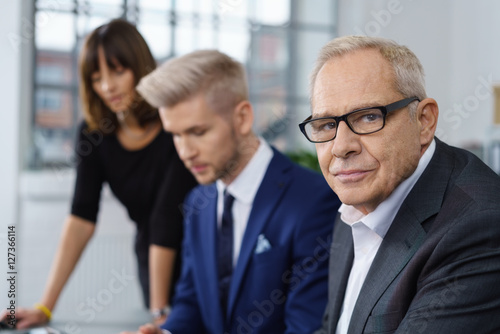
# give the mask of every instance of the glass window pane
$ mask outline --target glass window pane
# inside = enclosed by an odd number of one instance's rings
[[[163,59],[167,57],[171,54],[172,44],[171,36],[172,28],[167,22],[168,12],[158,11],[141,11],[140,21],[139,19],[138,29],[145,39],[152,52],[155,59]]]
[[[217,9],[217,1],[211,0],[198,0],[198,6],[199,13],[203,16],[212,16]]]
[[[30,159],[46,167],[55,162],[69,161],[72,154],[75,127],[73,118],[79,113],[73,108],[79,108],[77,92],[76,63],[82,41],[92,30],[114,18],[122,16],[127,4],[127,18],[135,23],[150,47],[155,58],[161,62],[173,55],[182,55],[197,49],[219,49],[245,64],[248,74],[251,99],[256,111],[256,130],[280,149],[294,149],[304,143],[296,125],[309,115],[308,92],[308,78],[319,49],[330,39],[336,26],[337,0],[127,0],[37,0],[34,24],[36,39],[35,97],[33,111],[35,123],[33,128],[34,154]],[[175,26],[169,21],[173,10],[176,16]],[[296,25],[290,26],[292,6]]]
[[[219,30],[218,43],[218,49],[223,52],[233,57],[237,60],[243,63],[246,63],[248,57],[248,53],[250,40],[250,33],[246,22],[241,23],[238,25],[231,24],[227,24],[226,21],[223,21],[220,26]]]
[[[196,4],[194,0],[184,0],[180,1],[176,1],[175,4],[175,10],[183,14],[196,12],[197,11],[196,6]]]
[[[249,88],[252,95],[254,94],[261,95],[267,97],[285,97],[287,93],[286,77],[286,73],[283,71],[275,71],[267,69],[261,69],[257,70],[249,70],[248,76],[250,80]]]
[[[124,10],[122,6],[117,6],[105,4],[95,4],[91,6],[91,11],[90,11],[93,16],[99,16],[107,19],[108,20],[119,17],[122,17]]]
[[[197,32],[198,37],[197,40],[197,49],[212,49],[216,48],[217,42],[217,37],[215,29],[213,19],[208,19],[206,20],[201,20]]]
[[[69,51],[73,49],[76,40],[75,35],[75,24],[74,15],[70,13],[47,12],[41,11],[36,13],[36,45],[38,49],[52,50],[65,51]]]
[[[78,1],[78,11],[80,14],[94,16],[98,16],[110,19],[123,16],[124,11],[124,5],[123,0],[91,0],[87,1],[83,0]]]
[[[333,38],[330,33],[324,32],[325,33],[318,32],[300,31],[296,33],[297,43],[297,49],[291,52],[295,52],[297,62],[294,66],[296,69],[296,88],[295,95],[306,98],[309,96],[309,75],[312,70],[320,49],[329,41]]]
[[[85,37],[86,36],[90,33],[96,28],[108,22],[109,22],[109,18],[100,16],[78,16],[77,19],[77,36],[81,37]]]
[[[252,32],[252,45],[251,45],[253,64],[260,68],[266,68],[276,70],[280,69],[285,70],[288,66],[289,57],[288,54],[288,35],[285,29],[270,27],[261,27],[261,28]]]
[[[42,10],[57,11],[70,11],[74,10],[75,5],[74,0],[36,0],[37,10],[44,11]]]
[[[262,100],[252,101],[255,113],[255,120],[254,127],[257,134],[261,135],[264,139],[277,147],[281,150],[285,149],[287,145],[286,136],[287,129],[291,126],[290,114],[288,113],[286,104],[284,100],[267,100]]]
[[[254,6],[254,12],[253,19],[257,22],[262,24],[271,25],[283,25],[290,21],[290,0],[275,0],[271,1],[267,0],[256,0],[253,2]]]
[[[36,82],[39,84],[67,85],[72,83],[73,76],[72,67],[73,57],[72,53],[46,50],[40,50],[37,55],[36,72]]]
[[[248,8],[252,1],[234,0],[218,0],[215,8],[217,13],[222,21],[229,18],[235,19],[248,19]]]
[[[172,5],[171,0],[138,0],[138,5],[141,9],[142,10],[146,10],[151,9],[161,11],[167,11],[172,9]]]
[[[182,55],[190,52],[194,50],[195,46],[195,31],[193,27],[193,23],[189,22],[183,21],[175,28],[175,55]]]
[[[297,6],[297,22],[302,23],[320,25],[325,25],[330,26],[336,24],[336,1],[326,0],[296,0],[295,2]]]
[[[123,0],[79,0],[80,3],[91,3],[89,4],[93,6],[96,5],[109,5],[120,6],[123,4]]]
[[[70,166],[72,151],[72,147],[74,139],[70,131],[66,131],[58,129],[48,129],[35,127],[33,132],[34,156],[32,167],[36,169],[47,168],[54,166],[63,167],[60,165]]]
[[[286,30],[267,27],[252,32],[251,57],[248,63],[248,68],[250,83],[250,93],[264,96],[283,97],[287,94],[287,78],[290,73],[288,69],[289,65],[288,52],[288,46]]]
[[[282,127],[278,128],[276,122],[283,119],[285,114],[286,106],[284,99],[268,99],[260,97],[255,97],[251,99],[254,106],[255,118],[254,126],[256,131],[260,134],[265,134],[266,132],[268,137],[272,137],[278,133],[284,132]],[[268,133],[270,130],[273,134]],[[273,123],[275,126],[273,127]]]
[[[73,130],[73,115],[72,96],[70,91],[66,91],[48,88],[38,88],[35,94],[35,104],[36,112],[35,117],[34,136],[33,136],[37,161],[38,166],[44,167],[63,162],[68,159],[68,151],[71,147],[74,139]]]
[[[37,68],[36,78],[37,76],[37,82],[52,83],[58,83],[62,81],[64,76],[63,75],[64,73],[62,68],[56,64],[53,65],[39,66]]]
[[[311,115],[310,103],[297,103],[294,107],[294,112],[296,116],[295,116],[290,125],[291,129],[290,133],[294,135],[292,138],[296,138],[293,142],[294,150],[298,151],[302,149],[307,150],[314,150],[314,145],[309,142],[303,135],[300,131],[298,125],[300,123],[304,120]]]
[[[39,127],[48,128],[69,128],[73,125],[72,121],[73,117],[72,109],[72,101],[71,92],[52,88],[43,88],[43,87],[36,90],[36,97],[35,101],[36,107],[36,113],[35,122]]]

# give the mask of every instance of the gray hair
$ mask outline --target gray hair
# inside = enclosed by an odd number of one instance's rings
[[[170,107],[187,100],[199,94],[204,93],[208,104],[217,111],[227,111],[235,106],[240,102],[248,99],[248,87],[244,68],[242,64],[227,55],[216,50],[199,50],[167,61],[140,81],[137,90],[150,104],[156,107]]]
[[[413,52],[405,46],[400,45],[393,41],[385,38],[362,36],[344,36],[332,40],[321,49],[310,77],[310,98],[312,103],[315,83],[318,74],[322,67],[330,60],[361,49],[375,49],[379,51],[383,58],[387,60],[393,68],[395,76],[395,89],[405,97],[411,97],[415,96],[421,100],[426,98],[424,71],[422,66],[419,60]],[[416,105],[409,110],[413,116],[415,113]]]

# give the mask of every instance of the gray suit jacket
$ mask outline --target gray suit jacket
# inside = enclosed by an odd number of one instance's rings
[[[436,139],[437,144],[435,154],[424,172],[403,203],[381,245],[367,276],[354,309],[348,331],[349,334],[369,333],[475,333],[500,333],[500,178],[471,153],[449,146]],[[324,316],[322,328],[316,334],[335,333],[344,297],[347,282],[353,259],[352,229],[337,217],[331,249],[329,276],[329,301]]]

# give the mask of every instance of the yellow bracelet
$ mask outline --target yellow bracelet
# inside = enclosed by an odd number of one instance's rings
[[[34,303],[34,308],[39,310],[43,312],[48,319],[48,321],[50,321],[52,316],[52,314],[50,310],[44,305],[40,303],[36,303],[35,305]]]

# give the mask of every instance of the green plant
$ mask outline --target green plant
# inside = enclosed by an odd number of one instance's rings
[[[311,151],[303,150],[298,151],[288,152],[285,154],[293,161],[300,165],[313,170],[319,173],[321,173],[316,153]]]

